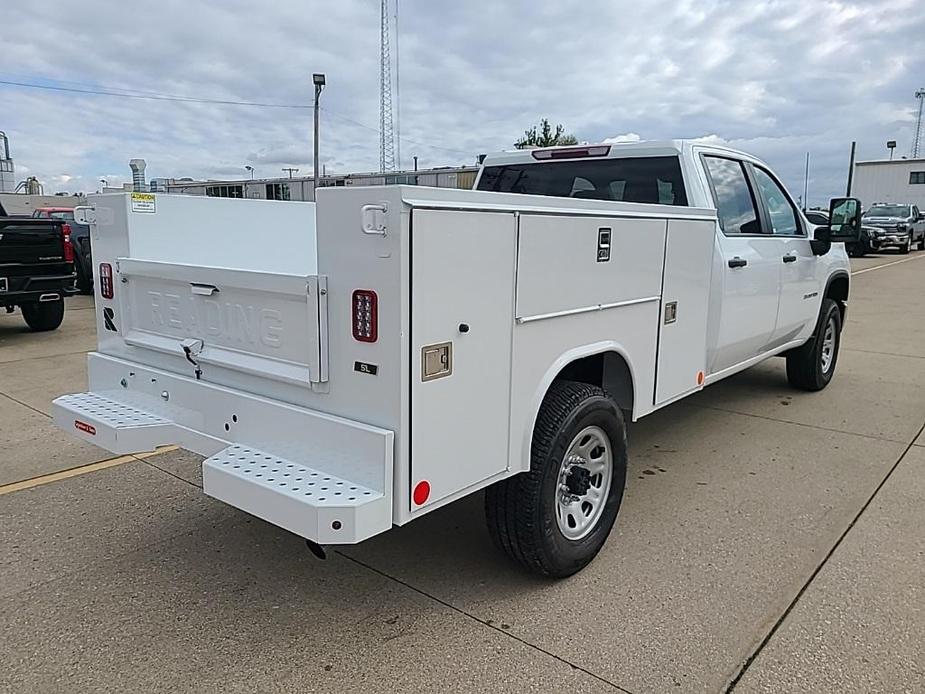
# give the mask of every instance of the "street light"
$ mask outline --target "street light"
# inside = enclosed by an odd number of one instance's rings
[[[894,140],[889,140],[891,141],[887,141],[886,145],[887,147],[890,151],[890,160],[892,161],[893,157],[893,153],[898,143]]]
[[[315,95],[314,102],[314,190],[313,196],[316,200],[317,191],[319,186],[319,101],[320,95],[325,86],[326,82],[324,73],[313,73],[314,93]]]
[[[251,180],[254,180],[255,170],[253,166],[249,165],[245,165],[244,168],[251,173]]]
[[[281,170],[285,172],[288,172],[290,180],[293,176],[293,172],[297,172],[301,169],[298,168],[292,167],[285,167],[281,169]]]

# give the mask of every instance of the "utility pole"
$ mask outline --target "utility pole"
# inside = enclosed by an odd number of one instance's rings
[[[413,159],[413,165],[414,171],[418,171],[418,156],[414,154]]]
[[[297,172],[300,170],[299,168],[287,167],[280,169],[285,172],[288,172],[290,180],[293,176],[293,172]]]
[[[849,169],[848,175],[846,196],[850,197],[851,195],[853,178],[853,174],[855,162],[856,146],[856,141],[852,141],[851,145]]]
[[[803,199],[803,207],[804,213],[808,206],[808,182],[810,159],[810,154],[811,153],[807,152],[805,162],[804,184]]]
[[[314,93],[314,161],[313,165],[314,187],[314,191],[318,190],[320,177],[319,164],[319,103],[320,95],[325,86],[326,81],[323,73],[313,73]]]

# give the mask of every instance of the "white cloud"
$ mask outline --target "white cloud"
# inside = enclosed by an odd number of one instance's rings
[[[812,152],[811,202],[843,191],[850,140],[858,140],[860,157],[882,156],[886,139],[896,139],[907,151],[912,138],[914,92],[925,73],[925,54],[913,49],[925,34],[925,3],[908,0],[748,3],[701,0],[510,2],[431,3],[424,0],[401,0],[401,153],[406,166],[418,154],[422,166],[473,162],[477,153],[510,148],[522,131],[543,116],[562,124],[581,141],[599,141],[615,132],[643,140],[708,134],[767,159],[794,190],[801,190],[805,151]],[[249,0],[160,0],[155,11],[142,11],[133,3],[49,1],[11,4],[3,10],[5,48],[0,80],[36,81],[80,89],[103,86],[220,99],[310,105],[312,71],[326,71],[329,84],[323,95],[321,157],[330,172],[378,169],[378,3],[371,0],[253,2]],[[18,173],[36,174],[50,189],[94,190],[102,177],[113,183],[129,180],[128,159],[141,156],[148,161],[147,176],[242,177],[245,163],[257,167],[257,176],[281,175],[283,165],[311,173],[311,110],[147,101],[0,86],[0,128],[10,134]]]

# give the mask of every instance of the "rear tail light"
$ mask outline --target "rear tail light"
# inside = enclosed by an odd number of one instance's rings
[[[62,236],[64,256],[64,261],[68,263],[73,263],[75,258],[74,251],[71,239],[71,234],[72,230],[69,224],[66,223],[62,225]]]
[[[534,150],[531,154],[536,160],[557,159],[565,159],[595,157],[603,157],[608,155],[611,149],[610,145],[600,145],[598,146],[571,148],[551,149]]]
[[[108,299],[112,299],[114,295],[113,277],[111,264],[107,263],[101,263],[99,267],[100,291],[102,298]]]
[[[353,336],[357,341],[373,343],[377,341],[378,333],[378,303],[377,294],[371,290],[354,290],[352,297],[352,330]]]

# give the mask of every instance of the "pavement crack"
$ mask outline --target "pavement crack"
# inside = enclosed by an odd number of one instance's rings
[[[759,644],[746,659],[725,690],[726,694],[732,692],[755,660],[771,640],[831,558],[871,504],[915,444],[916,440],[925,432],[925,423],[923,423],[913,440],[907,445],[850,522],[814,570]]]
[[[36,408],[16,398],[5,393],[0,392],[0,395],[10,400],[15,403],[27,408],[38,414],[43,416],[51,420],[51,415]]]
[[[842,351],[858,352],[862,353],[903,358],[920,359],[925,359],[925,355],[919,355],[903,354],[888,352],[884,352],[872,350],[868,350],[853,348],[842,348]]]
[[[520,637],[515,634],[462,609],[451,603],[386,572],[340,551],[335,549],[334,553],[364,568],[401,585],[483,626],[512,639],[533,650],[543,654],[610,687],[625,694],[634,694],[630,691],[589,670]]]

